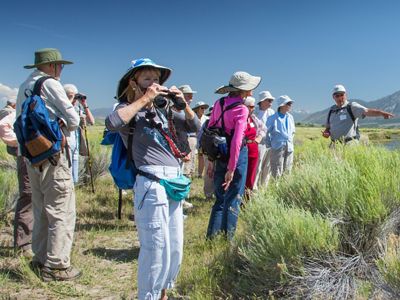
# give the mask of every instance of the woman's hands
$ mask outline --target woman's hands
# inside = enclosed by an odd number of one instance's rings
[[[224,187],[224,191],[225,191],[229,188],[230,184],[233,179],[234,173],[234,171],[232,171],[228,170],[225,175],[225,181],[222,185],[223,189]]]

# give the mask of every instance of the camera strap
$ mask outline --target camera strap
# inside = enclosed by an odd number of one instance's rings
[[[167,142],[171,149],[174,156],[175,157],[180,159],[183,158],[189,154],[183,151],[183,153],[176,144],[177,143],[173,140],[175,135],[175,139],[177,139],[176,134],[172,134],[172,131],[171,134],[171,138],[169,135],[162,127],[162,123],[155,123],[154,118],[150,118],[149,120],[152,127],[158,130],[158,131],[163,137]],[[157,109],[156,110],[157,114],[161,120],[161,122],[163,118],[160,115]],[[169,130],[171,130],[170,127]]]

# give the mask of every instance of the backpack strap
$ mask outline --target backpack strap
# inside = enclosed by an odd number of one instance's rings
[[[128,169],[130,168],[131,161],[133,160],[132,153],[133,134],[136,126],[136,114],[130,121],[128,125],[129,127],[128,139],[127,156],[126,164],[125,168]]]
[[[225,112],[234,108],[235,107],[240,105],[244,103],[238,102],[236,102],[231,104],[224,108],[225,99],[224,97],[220,99],[219,102],[221,109],[221,114],[217,120],[214,124],[214,125],[217,124],[221,119],[221,127],[223,130],[223,132],[225,132],[225,128],[224,115]]]
[[[351,108],[352,106],[352,102],[349,102],[346,107],[347,112],[352,120],[353,124],[355,123],[355,119],[356,120]],[[332,112],[341,110],[343,108],[334,109],[332,106],[328,114],[327,123],[330,124],[330,119]]]
[[[33,88],[33,95],[35,95],[40,96],[43,83],[48,79],[53,78],[52,76],[43,76],[38,79],[37,79]]]
[[[347,106],[346,107],[347,111],[351,118],[353,122],[354,124],[355,122],[355,118],[351,108],[352,106],[352,102],[349,102]]]

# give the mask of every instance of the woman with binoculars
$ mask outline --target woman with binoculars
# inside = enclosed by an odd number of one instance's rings
[[[182,194],[178,197],[173,196],[170,189],[177,183],[180,187],[187,187],[183,194],[189,191],[190,181],[181,174],[181,161],[188,154],[177,139],[175,126],[174,113],[170,110],[173,106],[184,111],[185,122],[189,130],[197,131],[199,126],[198,120],[194,113],[186,103],[180,90],[173,86],[168,89],[163,85],[171,73],[170,69],[156,64],[147,58],[132,61],[131,66],[119,81],[117,92],[118,106],[106,119],[106,127],[112,131],[118,131],[138,171],[134,188],[134,200],[135,218],[140,244],[140,250],[138,262],[138,299],[166,299],[166,290],[173,287],[179,271],[183,254],[183,215],[181,198],[187,196]]]

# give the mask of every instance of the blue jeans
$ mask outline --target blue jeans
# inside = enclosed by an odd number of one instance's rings
[[[211,238],[215,235],[221,232],[227,235],[229,239],[232,239],[235,232],[239,213],[242,195],[243,197],[247,172],[248,156],[248,151],[247,147],[243,147],[240,152],[233,179],[227,191],[226,192],[222,186],[225,180],[225,174],[227,170],[227,162],[217,161],[216,164],[216,168],[214,174],[214,182],[216,201],[212,208],[206,237]]]

